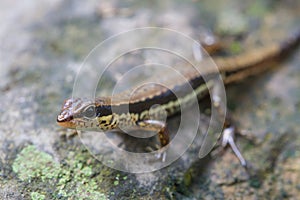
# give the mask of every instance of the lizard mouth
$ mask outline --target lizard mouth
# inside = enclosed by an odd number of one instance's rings
[[[73,118],[74,117],[70,117],[66,118],[64,116],[60,115],[58,115],[57,120],[58,125],[59,125],[66,128],[76,128],[76,127],[75,123],[72,122]]]

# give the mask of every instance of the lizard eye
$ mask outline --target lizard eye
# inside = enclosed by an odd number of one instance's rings
[[[91,119],[96,117],[95,106],[93,105],[91,105],[87,107],[83,112],[83,116],[87,118]]]

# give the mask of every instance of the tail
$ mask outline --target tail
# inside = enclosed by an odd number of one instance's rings
[[[280,43],[280,54],[278,55],[282,56],[286,56],[298,46],[300,42],[300,27],[297,31],[292,33],[290,37],[284,41]]]

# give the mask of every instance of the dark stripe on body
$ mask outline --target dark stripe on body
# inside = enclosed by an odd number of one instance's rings
[[[96,107],[96,112],[98,117],[103,116],[111,115],[113,113],[120,114],[124,113],[128,113],[128,112],[137,114],[141,113],[146,110],[149,110],[152,106],[157,104],[162,105],[166,104],[172,101],[176,101],[177,99],[185,96],[191,93],[192,91],[191,89],[195,90],[195,89],[199,87],[200,85],[205,84],[205,82],[202,76],[198,76],[190,81],[181,85],[176,85],[173,89],[169,89],[159,95],[149,98],[147,98],[143,101],[127,104],[122,104],[114,106],[115,105],[104,105]],[[216,76],[215,74],[212,74],[205,77],[206,82],[207,81]]]

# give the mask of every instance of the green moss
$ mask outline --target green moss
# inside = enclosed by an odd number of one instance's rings
[[[187,171],[184,175],[184,177],[183,182],[186,187],[190,186],[191,185],[192,177],[191,170]]]
[[[103,184],[98,184],[103,182],[104,177],[100,174],[97,178],[92,179],[91,177],[93,173],[92,167],[86,163],[88,159],[86,154],[82,153],[83,154],[72,152],[70,152],[66,160],[69,167],[72,167],[67,170],[63,170],[64,174],[62,176],[60,180],[64,180],[59,183],[60,187],[58,192],[59,196],[66,197],[76,197],[76,199],[107,199],[106,195],[104,195],[103,190],[99,191],[100,185],[103,186]],[[111,184],[105,184],[109,187]],[[107,168],[102,166],[105,170]],[[74,173],[70,173],[71,170]],[[104,189],[104,191],[109,189]],[[101,170],[102,173],[102,169],[97,169]]]
[[[109,188],[103,191],[102,188],[103,184],[98,184],[103,182],[109,187],[110,185],[105,183],[102,179],[106,178],[100,175],[94,179],[91,178],[93,171],[91,166],[87,164],[87,155],[73,152],[71,151],[66,159],[68,165],[61,165],[55,162],[49,154],[39,151],[33,146],[27,146],[19,153],[12,166],[13,170],[21,180],[31,182],[33,178],[36,184],[46,185],[50,188],[45,188],[45,193],[50,189],[56,192],[47,195],[52,198],[66,198],[87,199],[107,199],[104,191],[108,192]],[[31,199],[43,199],[47,197],[36,192],[31,192]],[[98,167],[106,168],[101,165]],[[102,170],[106,173],[110,174],[104,170]]]
[[[117,179],[115,182],[114,180],[114,185],[117,186],[119,185],[119,181]]]
[[[32,200],[44,200],[45,199],[45,195],[41,194],[37,192],[31,192],[31,196],[30,194]]]
[[[47,179],[57,178],[59,171],[59,164],[53,161],[52,157],[48,154],[43,152],[38,151],[34,146],[27,146],[21,151],[14,162],[12,166],[13,171],[17,174],[20,179],[24,181],[27,180],[31,181],[30,180],[37,177],[41,178],[43,182]]]
[[[236,54],[241,53],[242,49],[241,45],[239,44],[241,43],[236,42],[232,42],[229,49],[231,50],[229,51],[233,54]]]

